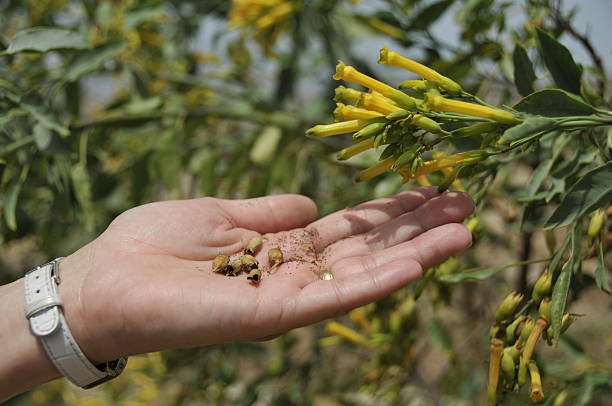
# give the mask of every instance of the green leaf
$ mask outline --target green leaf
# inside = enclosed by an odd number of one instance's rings
[[[71,63],[63,76],[64,80],[71,82],[77,80],[81,77],[100,68],[104,63],[120,54],[127,47],[127,41],[120,41],[107,43],[90,50],[79,53]]]
[[[434,319],[427,325],[427,330],[431,339],[431,342],[441,350],[446,351],[444,352],[452,353],[453,349],[452,344],[452,339],[446,328],[442,322],[438,319]]]
[[[502,134],[502,142],[509,142],[525,138],[529,136],[552,128],[556,125],[556,121],[552,119],[543,117],[529,117],[521,123],[508,129]]]
[[[257,137],[255,142],[249,153],[249,157],[252,162],[259,166],[267,166],[274,157],[278,144],[282,137],[282,132],[280,128],[276,126],[266,126]]]
[[[503,270],[513,267],[529,264],[549,261],[550,257],[545,259],[531,260],[490,268],[472,268],[460,273],[443,275],[437,277],[436,280],[449,283],[455,283],[463,281],[477,281],[486,279]]]
[[[6,223],[10,230],[16,231],[17,227],[16,216],[16,208],[19,194],[21,190],[22,184],[21,182],[18,182],[12,186],[10,190],[6,196],[4,207],[4,215]]]
[[[593,211],[608,204],[612,199],[612,162],[607,163],[590,171],[583,176],[572,186],[559,205],[547,221],[544,227],[548,229],[556,228],[565,226]]]
[[[604,259],[604,254],[603,241],[600,241],[598,245],[598,263],[597,267],[595,271],[595,279],[597,287],[611,296],[612,292],[610,287],[607,274],[609,272],[607,271]]]
[[[22,186],[25,182],[27,178],[29,171],[29,165],[25,165],[22,169],[19,177],[8,193],[5,197],[4,208],[4,216],[6,223],[10,230],[17,231],[16,211],[18,199]]]
[[[21,107],[25,110],[36,120],[45,127],[58,133],[63,136],[68,136],[70,133],[68,129],[62,125],[52,112],[49,111],[41,97],[36,93],[32,92],[23,96],[20,100]]]
[[[514,107],[516,110],[527,113],[549,117],[556,117],[582,115],[590,115],[596,113],[596,109],[585,103],[569,93],[559,89],[544,89],[531,94],[519,101]]]
[[[523,193],[519,196],[517,200],[521,202],[528,202],[538,200],[536,194],[538,190],[549,173],[554,163],[554,159],[549,159],[540,163],[536,169],[534,170],[528,183]]]
[[[93,207],[91,187],[91,182],[85,165],[80,163],[75,165],[74,165],[71,171],[71,178],[74,188],[75,194],[81,208],[84,220],[86,231],[92,231],[94,227]]]
[[[409,27],[407,31],[414,30],[424,30],[428,28],[432,24],[441,17],[441,16],[448,8],[448,7],[454,3],[454,0],[441,0],[430,5],[421,10],[414,18]]]
[[[81,34],[67,29],[59,28],[33,27],[21,31],[15,34],[9,43],[8,48],[2,53],[7,54],[13,54],[25,51],[38,52],[45,52],[60,49],[83,49],[89,46],[86,40]]]
[[[576,94],[580,94],[581,84],[581,70],[575,62],[570,51],[564,45],[559,42],[549,34],[539,28],[536,29],[540,52],[545,64],[552,76],[556,84],[563,89]]]
[[[42,151],[46,150],[49,146],[51,142],[52,138],[52,134],[50,130],[46,127],[40,123],[37,123],[33,129],[33,133],[34,139],[39,150]]]
[[[551,313],[551,319],[553,331],[553,341],[557,343],[560,333],[562,318],[564,313],[572,274],[572,265],[570,261],[567,261],[564,265],[558,278],[554,286],[552,294]]]
[[[530,60],[524,47],[519,44],[516,44],[513,54],[514,72],[514,81],[518,91],[522,96],[526,96],[534,92],[533,83],[536,78],[532,63]]]

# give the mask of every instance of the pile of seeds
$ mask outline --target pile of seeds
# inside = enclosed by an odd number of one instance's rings
[[[265,238],[261,236],[256,236],[251,239],[240,256],[233,259],[229,256],[224,254],[217,255],[214,259],[212,266],[212,272],[219,273],[229,276],[237,276],[242,273],[247,273],[247,279],[253,283],[258,284],[261,279],[261,271],[258,260],[253,256],[260,250]],[[269,272],[283,263],[283,254],[280,248],[274,247],[268,251]]]

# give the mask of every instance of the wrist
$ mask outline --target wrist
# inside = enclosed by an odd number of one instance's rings
[[[12,283],[0,287],[0,331],[3,348],[0,354],[0,402],[22,392],[61,376],[48,357],[38,338],[31,333],[29,324],[24,314],[24,283],[23,278]]]

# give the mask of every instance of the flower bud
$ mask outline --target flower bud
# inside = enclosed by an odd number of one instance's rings
[[[592,216],[589,224],[588,231],[588,235],[590,239],[594,239],[599,233],[602,227],[605,220],[605,213],[603,209],[597,209]]]
[[[349,147],[345,148],[338,152],[336,156],[338,160],[347,160],[353,156],[365,151],[374,147],[374,143],[375,139],[373,138],[369,138],[359,142]]]
[[[387,123],[385,122],[377,122],[370,124],[365,127],[354,134],[353,136],[355,139],[362,138],[368,138],[377,135],[383,131]]]
[[[477,124],[460,128],[456,130],[452,131],[452,135],[458,137],[468,137],[490,132],[495,130],[499,127],[498,123],[494,122],[483,122]]]
[[[552,285],[552,274],[548,269],[543,272],[534,285],[532,293],[532,298],[535,303],[540,303],[544,297],[548,296],[550,293]]]
[[[335,94],[333,100],[339,102],[357,103],[362,92],[358,91],[354,89],[343,86],[338,86],[335,90]]]
[[[547,322],[551,319],[551,304],[552,300],[548,297],[547,297],[540,302],[539,311],[539,315],[544,318],[545,318]]]
[[[523,295],[517,292],[511,292],[503,301],[496,311],[495,320],[496,318],[497,323],[501,323],[503,321],[512,317],[523,298]]]

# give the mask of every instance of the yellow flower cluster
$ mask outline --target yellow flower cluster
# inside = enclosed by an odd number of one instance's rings
[[[357,177],[358,181],[368,180],[390,170],[400,173],[405,183],[414,177],[420,184],[429,185],[426,175],[438,171],[444,176],[440,186],[448,187],[451,183],[460,188],[455,179],[461,167],[478,163],[486,159],[491,153],[484,150],[467,151],[446,156],[440,151],[434,152],[430,160],[424,161],[422,155],[444,140],[453,137],[465,137],[495,132],[521,122],[520,118],[512,112],[487,105],[465,92],[458,83],[430,68],[383,47],[380,52],[378,63],[402,68],[417,74],[422,79],[403,81],[398,89],[362,73],[341,61],[337,64],[334,79],[357,84],[369,89],[365,91],[339,86],[335,90],[334,100],[338,104],[334,112],[336,123],[317,125],[307,130],[307,137],[320,138],[341,134],[353,133],[355,144],[338,152],[338,159],[345,160],[367,150],[385,146],[377,164],[361,172]],[[410,89],[410,94],[399,89]],[[470,97],[478,102],[469,102]]]
[[[295,13],[297,9],[295,2],[290,0],[233,0],[229,14],[229,28],[240,28],[244,32],[251,31],[254,39],[258,42],[267,55],[272,55],[272,49],[282,32],[286,30],[289,24],[289,20]]]

